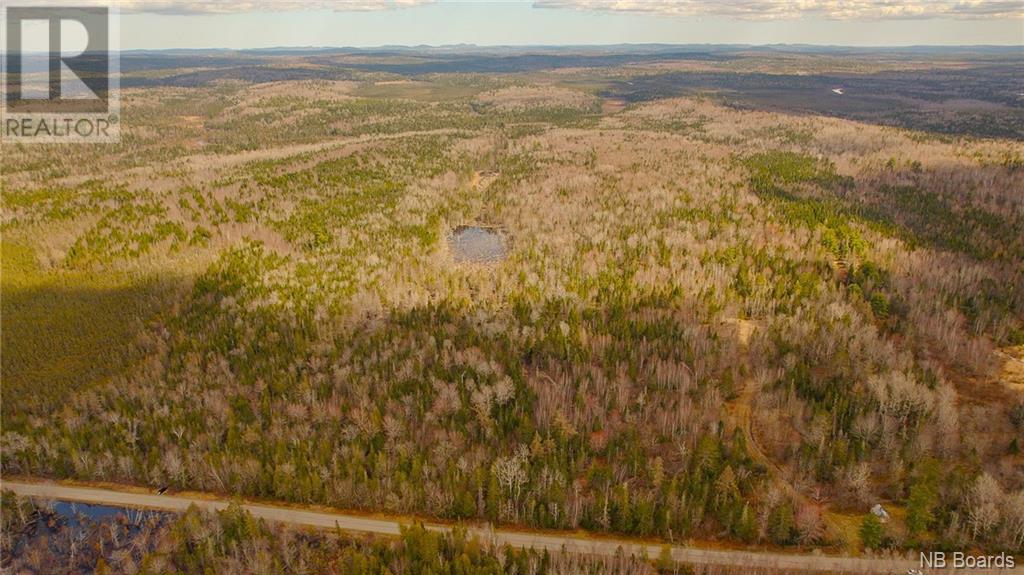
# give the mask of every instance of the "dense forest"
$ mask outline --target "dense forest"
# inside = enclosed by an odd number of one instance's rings
[[[584,86],[585,71],[499,75],[439,74],[407,79],[363,71],[349,79],[129,88],[124,92],[124,142],[103,149],[36,146],[6,150],[3,165],[3,472],[7,475],[106,481],[526,527],[611,532],[675,542],[719,540],[752,545],[869,551],[953,547],[1024,553],[1024,148],[1019,140],[937,134],[838,118],[736,108],[704,94],[628,103],[609,99],[611,84]],[[243,516],[189,514],[160,523],[163,553],[150,571],[258,572],[300,560],[308,572],[401,572],[428,560],[434,573],[651,572],[650,564],[572,566],[532,552],[486,550],[467,540],[410,529],[397,543],[280,532]],[[462,224],[499,230],[508,252],[499,262],[465,262],[453,257],[449,235]],[[885,523],[868,511],[878,503],[888,511]]]

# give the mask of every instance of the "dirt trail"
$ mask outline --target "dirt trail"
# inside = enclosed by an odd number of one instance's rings
[[[994,351],[996,355],[1005,361],[999,378],[1002,383],[1011,390],[1020,393],[1024,393],[1024,360],[1020,359],[1024,356],[1024,345]]]
[[[757,326],[755,322],[747,319],[735,319],[729,323],[735,323],[737,330],[737,338],[740,344],[742,359],[746,375],[742,382],[742,387],[738,396],[729,406],[729,411],[734,419],[737,427],[743,434],[748,450],[753,458],[767,467],[777,480],[782,473],[782,469],[769,458],[761,447],[752,429],[753,425],[752,405],[754,398],[760,390],[758,381],[754,375],[750,359],[749,343],[754,330]],[[791,486],[784,485],[789,491],[793,491]]]
[[[791,483],[783,479],[786,475],[783,469],[769,457],[760,444],[753,430],[753,400],[760,391],[758,379],[754,375],[750,357],[750,339],[758,324],[752,320],[736,318],[729,323],[735,323],[744,367],[746,374],[738,398],[728,405],[729,412],[733,418],[738,429],[743,433],[747,448],[751,457],[766,467],[774,483],[796,502],[807,503],[807,498],[793,487]]]
[[[478,170],[473,173],[470,182],[470,187],[477,191],[485,189],[498,178],[498,173],[493,171],[482,172]]]
[[[742,388],[737,398],[727,406],[736,426],[743,434],[749,455],[769,470],[770,480],[798,505],[816,507],[820,511],[830,533],[834,535],[845,534],[848,539],[850,530],[849,526],[850,520],[859,525],[861,514],[843,514],[831,512],[823,502],[813,500],[795,488],[792,483],[785,479],[787,475],[784,469],[768,456],[753,430],[753,402],[760,390],[758,379],[753,374],[749,345],[751,336],[758,325],[755,321],[743,319],[735,319],[729,322],[737,325],[737,335],[746,372]]]

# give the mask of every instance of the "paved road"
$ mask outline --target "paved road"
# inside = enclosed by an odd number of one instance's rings
[[[688,547],[672,547],[673,558],[683,563],[755,568],[773,568],[821,572],[880,573],[900,575],[917,566],[916,561],[751,552],[745,551],[704,549]],[[209,510],[222,509],[228,506],[229,500],[124,491],[45,483],[4,481],[0,488],[13,491],[20,495],[115,506],[136,507],[175,511],[182,511],[193,505]],[[614,555],[620,547],[626,553],[658,558],[662,551],[662,546],[612,539],[598,539],[537,533],[469,528],[469,533],[483,539],[514,546],[597,555]],[[243,502],[243,507],[257,518],[303,526],[334,529],[336,525],[345,531],[398,535],[401,522],[396,520],[314,511]],[[447,531],[449,526],[428,523],[427,528],[438,531]]]

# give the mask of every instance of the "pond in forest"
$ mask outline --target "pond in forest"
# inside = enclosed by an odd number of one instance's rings
[[[497,261],[505,257],[507,250],[503,234],[496,228],[477,226],[460,226],[454,229],[448,240],[455,262],[488,263]]]
[[[93,520],[100,520],[126,512],[124,508],[65,501],[55,501],[53,505],[53,509],[56,514],[66,518],[74,518],[81,515]]]

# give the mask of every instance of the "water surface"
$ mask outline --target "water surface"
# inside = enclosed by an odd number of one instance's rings
[[[503,235],[497,229],[475,226],[458,226],[449,238],[449,244],[456,262],[487,263],[497,261],[504,258],[507,252]]]

